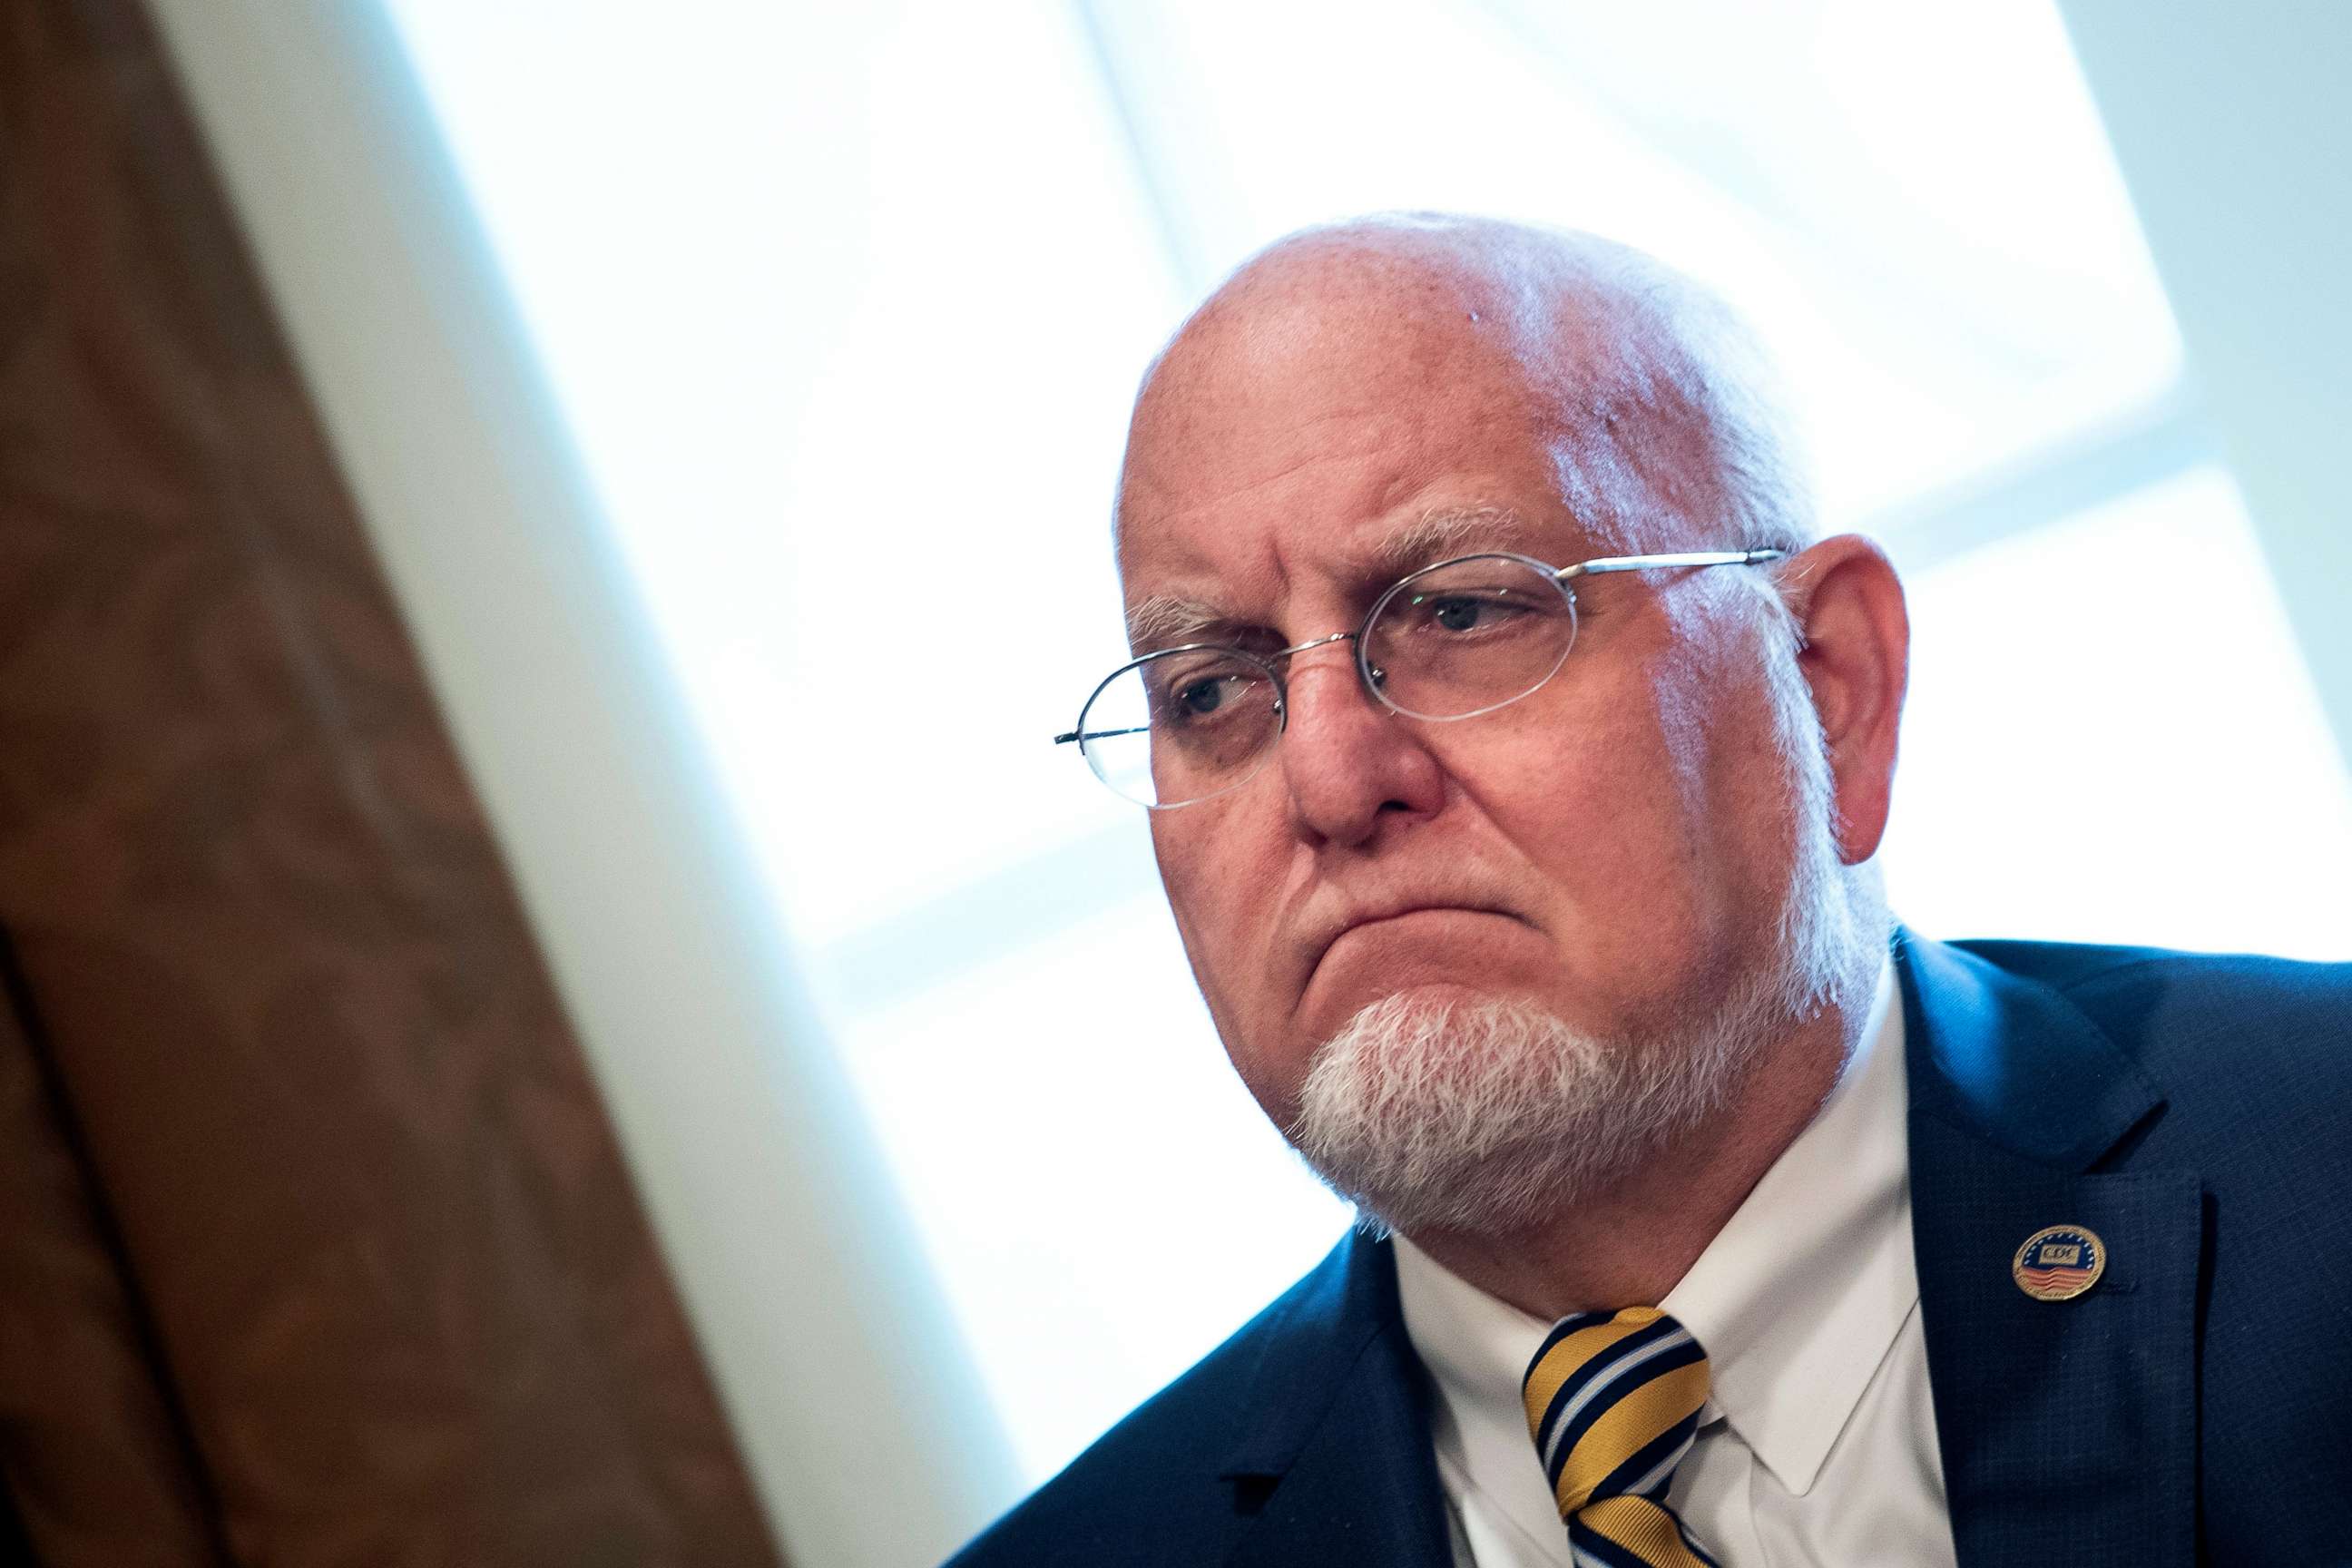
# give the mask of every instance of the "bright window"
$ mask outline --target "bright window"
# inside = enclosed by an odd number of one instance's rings
[[[1107,520],[1127,403],[1140,367],[1193,297],[1251,248],[1299,224],[1374,207],[1477,209],[1599,229],[1651,249],[1716,285],[1751,314],[1780,353],[1815,443],[1829,521],[1881,532],[1908,567],[1919,636],[1912,721],[1889,867],[1899,909],[1926,930],[2342,952],[2351,936],[2352,795],[2226,471],[2217,467],[2161,294],[2049,0],[1901,6],[1833,0],[1790,11],[1712,0],[1591,7],[1512,0],[1094,0],[781,8],[745,1],[386,0],[425,81],[816,991],[1029,1473],[1040,1478],[1310,1264],[1344,1224],[1226,1071],[1158,897],[1140,821],[1046,741],[1120,649]]]

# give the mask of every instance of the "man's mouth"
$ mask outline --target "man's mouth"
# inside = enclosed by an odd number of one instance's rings
[[[1307,947],[1300,991],[1311,986],[1336,951],[1344,952],[1357,942],[1387,933],[1391,927],[1427,925],[1430,937],[1465,941],[1463,931],[1446,931],[1443,923],[1451,916],[1525,923],[1516,913],[1494,904],[1468,899],[1415,898],[1361,906],[1318,929]]]

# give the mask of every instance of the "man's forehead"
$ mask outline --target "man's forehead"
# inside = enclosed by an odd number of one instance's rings
[[[1436,297],[1408,289],[1389,293],[1357,279],[1345,289],[1292,288],[1271,297],[1215,300],[1188,324],[1154,366],[1139,395],[1129,436],[1129,460],[1149,473],[1193,454],[1270,451],[1321,441],[1339,424],[1361,435],[1387,440],[1471,404],[1492,415],[1532,408],[1544,399],[1518,336],[1479,310],[1476,298]]]
[[[1617,333],[1621,302],[1589,285],[1570,262],[1565,237],[1495,225],[1372,221],[1291,237],[1248,262],[1193,313],[1145,376],[1129,434],[1129,459],[1136,479],[1153,482],[1205,458],[1279,465],[1338,424],[1383,441],[1450,414],[1524,418],[1560,397],[1564,367]]]
[[[1259,616],[1268,589],[1278,593],[1290,577],[1305,574],[1363,594],[1450,556],[1494,551],[1544,556],[1562,553],[1564,539],[1577,531],[1550,518],[1496,500],[1475,500],[1423,507],[1350,529],[1335,528],[1294,535],[1282,557],[1284,584],[1254,581],[1257,574],[1221,572],[1213,561],[1194,556],[1175,568],[1129,573],[1127,622],[1130,645],[1138,649],[1175,646]]]
[[[1634,353],[1623,292],[1594,286],[1565,237],[1491,225],[1374,225],[1288,241],[1247,266],[1198,310],[1146,375],[1130,426],[1118,508],[1122,531],[1286,483],[1308,469],[1347,477],[1357,494],[1324,493],[1349,514],[1381,510],[1395,493],[1446,469],[1514,468],[1570,454],[1561,449],[1601,438],[1614,372]]]
[[[1205,353],[1161,375],[1139,408],[1130,434],[1119,499],[1123,521],[1157,517],[1174,521],[1197,509],[1229,510],[1305,488],[1350,515],[1382,510],[1436,474],[1464,468],[1524,468],[1539,442],[1547,411],[1541,395],[1507,363],[1486,361],[1458,348],[1414,356],[1404,339],[1385,354],[1359,342],[1336,349],[1305,349],[1278,361],[1261,352],[1225,359]]]

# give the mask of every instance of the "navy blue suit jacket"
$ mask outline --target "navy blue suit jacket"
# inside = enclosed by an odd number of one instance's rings
[[[1945,1483],[1961,1568],[2042,1562],[2158,1568],[2352,1563],[2352,967],[2019,942],[1933,943],[1906,933],[1896,941],[1906,1028],[1915,1253]],[[1389,1245],[1351,1235],[1311,1274],[966,1549],[953,1568],[1147,1565],[1450,1565],[1447,1524],[1426,1426],[1427,1384],[1402,1329]],[[2107,1272],[2085,1296],[2056,1303],[2030,1300],[2011,1282],[2011,1258],[2029,1234],[2057,1223],[2085,1225],[2108,1243]]]

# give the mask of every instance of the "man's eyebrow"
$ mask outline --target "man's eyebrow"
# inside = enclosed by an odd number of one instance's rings
[[[1368,574],[1400,577],[1454,555],[1482,551],[1517,550],[1528,542],[1535,530],[1517,513],[1503,506],[1479,505],[1433,510],[1381,540],[1368,552],[1364,564]]]
[[[1139,651],[1200,640],[1203,634],[1231,624],[1226,613],[1201,602],[1157,594],[1138,601],[1127,612],[1127,629],[1130,647]]]
[[[1356,571],[1376,587],[1454,555],[1483,551],[1523,549],[1537,531],[1517,511],[1495,504],[1433,509],[1381,539],[1359,554]],[[1135,603],[1126,614],[1129,647],[1137,652],[1229,637],[1236,622],[1231,613],[1202,602],[1167,595],[1151,595]]]

